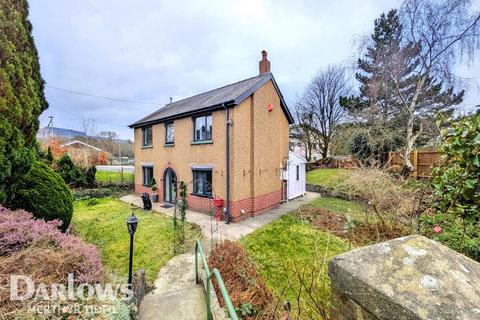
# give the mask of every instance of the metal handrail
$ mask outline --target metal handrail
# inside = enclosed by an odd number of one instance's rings
[[[226,308],[231,320],[238,320],[235,310],[224,284],[223,280],[217,268],[215,268],[211,271],[210,271],[203,249],[199,240],[197,239],[195,249],[195,265],[196,283],[200,285],[200,281],[198,265],[198,252],[200,255],[205,271],[206,276],[205,280],[205,284],[207,311],[208,320],[212,320],[213,318],[211,308],[210,294],[211,295],[210,281],[213,276],[215,276],[216,280],[225,303]]]

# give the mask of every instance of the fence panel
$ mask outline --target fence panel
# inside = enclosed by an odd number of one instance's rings
[[[441,159],[440,154],[436,151],[428,151],[416,150],[411,152],[410,159],[415,169],[411,176],[417,179],[423,178],[427,178],[431,177],[431,172],[432,168],[440,163]],[[399,152],[389,152],[389,159],[388,168],[397,168],[401,169],[403,165],[403,160]]]

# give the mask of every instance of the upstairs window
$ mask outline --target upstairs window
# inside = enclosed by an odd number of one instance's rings
[[[153,167],[151,166],[142,166],[143,184],[145,186],[151,186],[152,181],[153,177]]]
[[[165,144],[174,144],[174,123],[172,122],[167,122],[165,125]]]
[[[149,127],[142,128],[142,146],[147,147],[149,147],[153,145],[153,137],[152,132],[152,128],[151,126]]]
[[[207,141],[212,140],[212,115],[210,114],[211,115],[202,116],[194,118],[193,123],[194,121],[194,141]]]
[[[202,196],[206,196],[210,197],[212,194],[212,170],[208,170],[204,169],[200,170],[198,169],[194,169],[193,172],[193,194]]]

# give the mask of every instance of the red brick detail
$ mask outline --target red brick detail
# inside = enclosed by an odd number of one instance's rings
[[[187,198],[187,205],[188,209],[195,211],[206,213],[210,212],[211,206],[213,209],[213,201],[210,199],[206,197],[202,197],[193,195],[188,193]]]
[[[281,189],[255,198],[248,198],[233,202],[231,202],[230,207],[231,216],[233,222],[237,222],[245,219],[252,216],[256,216],[261,214],[273,208],[278,207],[282,199]],[[245,211],[242,214],[242,208]]]
[[[282,199],[282,190],[277,191],[253,198],[248,198],[233,202],[230,203],[230,209],[232,222],[237,222],[253,216],[257,216],[269,210],[279,206]],[[197,196],[188,193],[187,198],[187,203],[188,209],[199,212],[208,213],[214,208],[213,201],[209,198]],[[151,191],[150,187],[142,186],[144,185],[135,184],[135,193],[140,194],[146,192],[151,195]],[[159,197],[160,198],[164,195],[158,189]],[[241,212],[243,208],[244,213]]]
[[[149,194],[150,195],[152,194],[151,187],[146,186],[139,184],[135,184],[135,193],[139,195],[140,195],[145,192]]]

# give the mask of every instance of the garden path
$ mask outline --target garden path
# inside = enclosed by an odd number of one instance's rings
[[[218,223],[218,241],[229,240],[234,241],[279,218],[284,215],[297,209],[301,206],[321,196],[319,193],[307,192],[306,196],[283,203],[278,207],[270,210],[258,216],[248,218],[239,222],[228,224],[222,221]],[[211,220],[208,214],[196,212],[191,210],[187,210],[186,217],[187,221],[195,224],[199,226],[205,239],[202,241],[204,249],[210,251],[210,244],[206,241],[210,240],[211,230]],[[120,200],[141,207],[143,206],[141,197],[137,195],[128,195],[120,198]],[[163,203],[153,203],[152,210],[158,212],[162,213],[168,216],[173,216],[174,212],[174,208],[162,208]]]
[[[141,304],[138,316],[140,320],[151,320],[155,319],[176,320],[184,320],[207,319],[207,312],[204,292],[202,286],[195,283],[194,254],[190,253],[186,253],[173,257],[160,271],[158,277],[154,283],[155,288],[145,296]]]
[[[194,251],[189,252],[175,256],[161,269],[154,283],[155,288],[142,301],[139,313],[139,320],[161,319],[174,320],[184,320],[207,319],[207,314],[204,290],[201,285],[196,285],[195,280]],[[223,222],[218,223],[218,240],[236,240],[273,221],[307,203],[319,197],[317,193],[308,192],[304,198],[298,198],[282,204],[277,208],[268,211],[259,216],[251,217],[239,222],[227,225]],[[209,215],[193,211],[187,210],[186,217],[188,222],[196,224],[201,228],[203,236],[202,245],[208,253],[211,249],[211,220]],[[128,195],[120,198],[122,201],[142,207],[142,198],[136,195]],[[162,208],[163,203],[154,203],[152,210],[173,217],[174,208]],[[216,303],[212,301],[213,314],[215,319],[223,319],[223,312]]]

